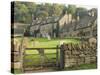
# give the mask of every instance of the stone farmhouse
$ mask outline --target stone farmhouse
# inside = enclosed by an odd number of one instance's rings
[[[83,37],[81,36],[86,37],[96,37],[97,35],[97,10],[95,9],[91,9],[91,11],[90,9],[86,15],[84,15],[80,20],[78,16],[77,17],[76,21],[71,22],[64,25],[61,30],[61,36],[66,37],[81,37],[79,36]]]
[[[38,37],[45,37],[49,36],[53,38],[58,37],[80,37],[82,36],[87,37],[91,37],[95,36],[96,38],[97,34],[97,9],[94,8],[90,10],[84,13],[87,13],[81,18],[80,19],[78,14],[76,19],[73,19],[71,14],[67,14],[67,13],[59,17],[58,16],[54,17],[46,17],[45,19],[41,19],[37,18],[38,19],[33,20],[32,24],[30,26],[29,31],[28,31],[31,36]],[[28,26],[30,25],[28,24],[14,23],[14,28],[13,26],[14,32],[14,34],[19,34],[21,35],[24,31],[24,29]]]

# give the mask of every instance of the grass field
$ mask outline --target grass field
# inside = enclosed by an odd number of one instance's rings
[[[79,66],[75,67],[75,66],[66,68],[65,67],[63,71],[67,71],[80,70],[88,70],[93,69],[97,69],[97,64],[96,63],[93,63],[89,64],[83,64]],[[21,70],[17,69],[15,71],[16,74],[21,73]]]
[[[78,70],[91,69],[96,69],[97,68],[97,64],[96,63],[92,63],[90,64],[82,64],[78,66],[69,67],[64,69],[65,70],[69,71],[68,70],[70,71],[71,70]]]
[[[75,39],[71,39],[67,38],[63,39],[57,39],[59,38],[49,40],[46,38],[28,38],[27,42],[28,40],[28,45],[27,43],[28,46],[26,47],[31,48],[29,47],[34,48],[48,48],[57,47],[58,44],[59,46],[62,42],[67,43],[74,43],[75,44],[81,42],[79,40]],[[25,54],[28,54],[24,56],[24,59],[28,61],[24,61],[24,65],[27,65],[25,66],[30,65],[36,64],[35,65],[41,64],[41,59],[40,61],[41,57],[40,55],[39,55],[37,50],[25,50]],[[47,57],[45,62],[51,62],[56,63],[56,49],[50,49],[52,50],[46,49],[44,51],[46,57]],[[20,42],[21,40],[21,38],[15,38]],[[20,70],[15,70],[17,72]]]
[[[57,47],[58,44],[59,46],[62,42],[67,43],[74,43],[75,44],[81,42],[79,40],[73,39],[65,39],[67,38],[63,39],[53,39],[49,40],[46,38],[28,38],[28,42],[27,47],[30,48],[28,47],[35,48],[48,48]],[[38,53],[35,49],[34,51],[32,50],[28,51],[25,52],[29,54],[30,53],[31,54],[32,53],[37,54]],[[53,50],[45,50],[45,53],[55,53],[57,51]],[[20,40],[22,39],[18,38],[16,39]]]
[[[58,44],[59,46],[61,42],[68,43],[74,43],[75,44],[81,42],[79,40],[73,39],[55,39],[49,40],[45,38],[38,38],[32,39],[34,38],[29,38],[28,43],[29,41],[28,46],[28,47],[37,48],[48,48],[57,47]],[[36,64],[40,64],[41,60],[40,61],[41,57],[40,55],[39,55],[37,50],[27,50],[26,49],[25,54],[30,54],[26,56],[25,55],[25,59],[32,60],[32,62],[27,62],[27,65]],[[52,62],[55,62],[56,64],[56,49],[52,49],[48,50],[50,49],[46,49],[44,50],[45,56],[49,59],[45,61],[47,62],[50,61]]]
[[[57,45],[61,45],[59,44],[63,42],[66,43],[74,43],[72,44],[80,43],[80,40],[75,39],[71,38],[72,39],[67,38],[63,39],[55,39],[49,40],[45,38],[29,38],[28,41],[28,47],[35,48],[46,48],[57,47]],[[25,58],[23,59],[28,60],[30,61],[25,61],[24,64],[25,65],[31,65],[35,64],[36,65],[41,64],[41,59],[40,61],[41,57],[40,55],[39,55],[37,50],[25,50],[25,54],[27,54],[27,55],[23,57]],[[44,61],[47,62],[50,61],[48,62],[52,62],[56,63],[56,50],[54,49],[50,50],[46,49],[45,51],[44,49],[45,56],[46,56],[48,60]],[[96,64],[90,64],[86,65],[88,64],[84,64],[82,65],[81,65],[77,67],[71,67],[63,69],[65,70],[72,70],[87,69],[96,68]],[[15,70],[17,73],[21,71],[18,70]],[[20,41],[22,39],[18,38],[16,38]]]

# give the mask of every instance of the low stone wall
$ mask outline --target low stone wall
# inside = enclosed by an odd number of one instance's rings
[[[83,64],[96,63],[97,59],[96,60],[97,56],[97,48],[96,50],[97,47],[95,43],[90,44],[88,43],[85,43],[81,44],[65,44],[63,45],[64,55],[64,66],[66,67],[77,66]]]
[[[23,70],[23,62],[24,54],[23,56],[24,52],[24,49],[28,46],[29,42],[28,44],[29,41],[27,37],[24,37],[22,44],[21,46],[21,40],[14,38],[11,39],[11,68],[14,69],[18,69]]]
[[[20,69],[21,68],[20,64],[21,66],[20,59],[20,52],[19,48],[20,44],[18,40],[12,39],[11,42],[11,68],[14,69]]]

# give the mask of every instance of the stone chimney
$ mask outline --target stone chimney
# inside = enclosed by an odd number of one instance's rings
[[[68,20],[69,18],[68,22],[69,20],[69,24],[72,20],[72,16],[73,15],[69,14],[68,13],[69,17]]]
[[[79,21],[80,20],[79,13],[77,13],[77,21]]]

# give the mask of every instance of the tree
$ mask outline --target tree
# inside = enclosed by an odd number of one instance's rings
[[[15,18],[14,17],[16,23],[17,22],[26,22],[26,20],[28,16],[29,15],[27,15],[29,11],[26,5],[23,4],[19,2],[15,2],[14,14]]]
[[[63,5],[55,4],[53,4],[52,7],[52,16],[58,16],[62,15],[62,12],[64,8]]]
[[[48,16],[52,16],[52,4],[48,3],[46,3],[45,2],[44,9],[48,14]]]
[[[70,14],[74,15],[76,11],[76,6],[74,5],[68,5],[67,12],[67,13],[71,13]]]
[[[68,5],[67,12],[67,13],[72,15],[72,19],[76,17],[76,6],[74,5]],[[69,19],[69,14],[68,17]]]
[[[46,11],[42,11],[38,10],[36,14],[37,18],[40,18],[45,19],[43,18],[48,17],[48,13]]]
[[[65,5],[63,6],[62,15],[65,15],[67,12],[67,7]]]
[[[33,2],[25,2],[24,4],[26,5],[29,11],[28,13],[30,14],[26,14],[30,17],[28,18],[29,20],[30,23],[32,18],[32,20],[35,19],[35,13],[37,5]],[[33,18],[33,16],[34,16],[34,17]]]
[[[32,18],[32,14],[35,15],[34,12],[35,14],[36,8],[36,4],[32,2],[15,2],[15,4],[13,5],[15,5],[14,9],[14,13],[15,19],[14,18],[15,22],[29,23],[31,23]]]

